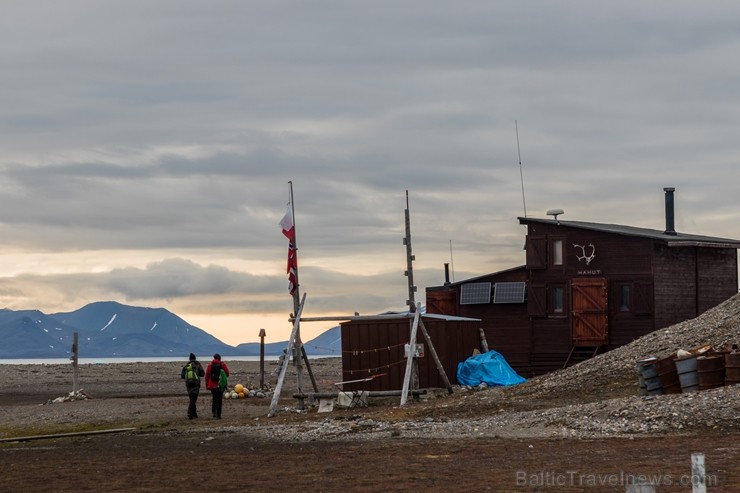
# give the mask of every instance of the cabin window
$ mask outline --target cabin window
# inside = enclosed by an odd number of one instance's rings
[[[552,264],[555,266],[559,266],[563,265],[563,240],[558,239],[552,241]]]
[[[630,311],[630,296],[631,288],[629,284],[623,284],[619,286],[619,310],[622,312],[626,312]]]
[[[564,288],[561,286],[554,286],[551,290],[551,307],[552,313],[556,314],[560,314],[564,313]]]

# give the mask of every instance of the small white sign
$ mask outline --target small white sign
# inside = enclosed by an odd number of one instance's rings
[[[424,352],[424,344],[415,344],[415,349],[413,357],[418,358],[424,357],[425,353]],[[404,349],[404,357],[408,359],[409,353],[409,344],[405,344]]]

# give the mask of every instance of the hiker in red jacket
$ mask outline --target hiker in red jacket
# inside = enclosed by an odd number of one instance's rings
[[[217,353],[213,355],[213,360],[208,365],[206,371],[206,388],[211,391],[213,399],[212,400],[212,413],[213,417],[219,419],[221,418],[223,398],[225,388],[221,388],[219,384],[220,374],[222,369],[227,377],[230,375],[229,370],[227,365],[221,361],[221,356]]]

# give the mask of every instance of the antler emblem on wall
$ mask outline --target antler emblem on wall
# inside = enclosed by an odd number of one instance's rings
[[[579,261],[585,260],[586,265],[589,265],[591,261],[595,258],[595,248],[593,244],[589,244],[588,246],[591,250],[591,252],[588,256],[585,251],[586,247],[581,245],[573,244],[573,248],[580,248],[583,255],[575,254]]]

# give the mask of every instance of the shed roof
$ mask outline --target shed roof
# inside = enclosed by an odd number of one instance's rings
[[[663,242],[669,247],[684,247],[697,246],[711,248],[727,248],[740,249],[740,240],[682,233],[667,234],[663,231],[622,225],[594,223],[588,222],[518,217],[520,224],[538,223],[582,229],[621,235],[645,238]]]
[[[526,271],[526,265],[520,265],[518,266],[490,273],[485,274],[478,276],[461,280],[460,281],[452,282],[445,286],[429,287],[427,290],[443,289],[452,286],[456,286],[478,281],[495,276],[503,274],[512,272],[518,270]]]

